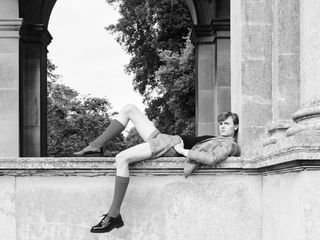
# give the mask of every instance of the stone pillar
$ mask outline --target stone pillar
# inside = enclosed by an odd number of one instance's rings
[[[310,0],[308,1],[300,1],[300,76],[300,110],[299,110],[293,114],[293,119],[297,124],[287,131],[287,135],[290,136],[298,134],[298,133],[307,131],[305,134],[309,136],[311,142],[317,142],[316,137],[320,137],[320,91],[320,52],[319,48],[320,36],[319,34],[320,30],[320,5],[318,0]]]
[[[265,124],[272,120],[272,24],[272,4],[271,0],[263,0],[259,1],[253,0],[245,1],[231,1],[231,99],[232,111],[238,113],[240,118],[239,141],[243,155],[254,153],[265,135]]]
[[[229,20],[219,19],[221,20],[214,20],[210,25],[204,26],[195,26],[192,38],[196,48],[196,110],[197,132],[198,135],[209,134],[218,135],[217,120],[218,114],[222,111],[230,111],[231,107],[230,98],[230,25]]]
[[[21,60],[22,64],[21,69],[21,105],[23,106],[22,110],[21,125],[21,156],[45,156],[47,151],[47,71],[47,47],[52,38],[50,34],[43,24],[23,24],[21,31]]]
[[[22,21],[19,17],[18,6],[18,1],[12,0],[2,0],[0,10],[0,157],[19,157],[19,31]]]
[[[300,90],[300,45],[299,16],[299,1],[295,1],[273,0],[273,28],[272,51],[272,95],[273,103],[272,107],[273,111],[273,121],[268,124],[269,139],[263,144],[266,145],[275,143],[280,139],[286,136],[286,130],[293,125],[293,121],[291,119],[293,113],[299,109]]]

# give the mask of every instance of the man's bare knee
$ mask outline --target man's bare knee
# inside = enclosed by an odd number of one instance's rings
[[[128,116],[129,116],[133,113],[137,111],[137,107],[133,104],[128,104],[124,106],[122,110],[122,112],[126,114]]]
[[[120,153],[116,155],[115,159],[116,163],[116,167],[119,168],[125,167],[129,165],[129,158],[127,158],[125,154],[122,152],[120,152]]]

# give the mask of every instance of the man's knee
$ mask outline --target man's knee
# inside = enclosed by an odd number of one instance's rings
[[[124,112],[128,115],[129,115],[137,110],[137,107],[133,104],[127,104],[127,106],[126,104],[122,110]]]
[[[129,166],[129,158],[122,152],[118,153],[115,157],[116,165],[117,168],[126,167],[128,164]]]

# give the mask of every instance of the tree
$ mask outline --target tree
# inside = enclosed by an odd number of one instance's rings
[[[110,4],[118,4],[119,11],[121,16],[117,24],[108,26],[107,30],[116,35],[116,39],[126,50],[132,56],[129,63],[126,67],[126,71],[134,74],[133,82],[134,88],[142,95],[147,106],[146,113],[152,119],[156,119],[156,124],[161,131],[173,133],[183,133],[194,134],[194,76],[193,49],[190,42],[187,41],[192,22],[186,5],[184,0],[106,0]]]
[[[164,132],[173,134],[194,135],[195,133],[195,95],[194,72],[194,47],[188,39],[185,49],[180,54],[169,50],[161,51],[159,55],[161,60],[163,63],[155,73],[155,75],[159,84],[155,90],[156,94],[149,100],[149,108],[145,111],[149,117],[156,120],[156,126]]]
[[[54,73],[56,66],[48,59],[48,135],[48,155],[51,156],[67,155],[86,146],[94,139],[101,134],[104,129],[109,125],[113,114],[111,111],[111,104],[107,99],[87,96],[88,97],[79,97],[79,93],[73,89],[58,82],[60,76]],[[115,154],[125,148],[124,138],[122,135],[109,143],[106,148],[105,154],[110,156]]]

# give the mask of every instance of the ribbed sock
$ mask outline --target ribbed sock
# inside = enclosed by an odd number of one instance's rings
[[[112,217],[116,217],[120,214],[120,210],[126,191],[127,187],[129,183],[129,178],[126,177],[116,176],[115,183],[114,194],[112,203],[110,208],[108,212],[108,215]]]
[[[89,144],[90,146],[99,148],[104,146],[106,145],[108,141],[112,140],[112,139],[120,134],[125,128],[122,123],[117,120],[113,120],[109,125],[105,131],[97,138],[92,142]]]

